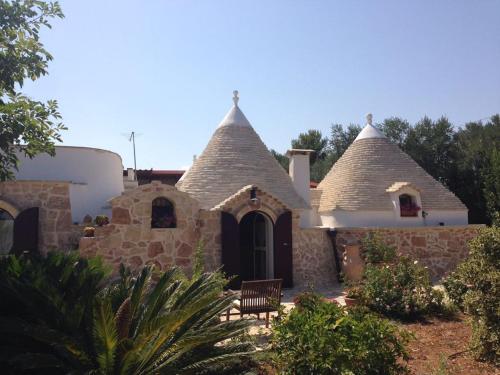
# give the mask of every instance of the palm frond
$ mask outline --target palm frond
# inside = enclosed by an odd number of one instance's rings
[[[118,336],[113,312],[111,308],[111,304],[109,300],[105,300],[97,303],[95,314],[95,319],[94,334],[96,345],[95,345],[97,357],[97,361],[100,369],[103,373],[113,373],[116,353],[118,342]]]

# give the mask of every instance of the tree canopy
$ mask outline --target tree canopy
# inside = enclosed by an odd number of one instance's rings
[[[391,117],[377,125],[390,140],[396,144],[432,176],[446,186],[459,197],[469,210],[469,222],[474,223],[491,223],[500,219],[500,115],[496,114],[485,122],[470,122],[461,127],[455,127],[445,116],[435,120],[425,117],[413,125],[400,117]],[[320,182],[353,141],[362,129],[360,125],[352,124],[345,126],[338,124],[331,124],[330,137],[324,138],[319,130],[313,129],[301,134],[290,142],[293,148],[305,148],[317,150],[318,157],[311,159],[311,180]],[[288,158],[273,150],[273,155],[288,170]]]
[[[32,0],[18,0],[10,1],[0,0],[0,181],[12,179],[18,164],[18,151],[31,158],[40,153],[45,152],[51,155],[55,154],[54,142],[61,140],[61,131],[66,129],[60,121],[61,117],[55,99],[45,102],[34,100],[21,93],[25,80],[35,81],[48,73],[48,64],[52,57],[42,44],[39,35],[42,27],[52,28],[49,21],[54,18],[64,18],[60,5],[56,2],[48,2]]]

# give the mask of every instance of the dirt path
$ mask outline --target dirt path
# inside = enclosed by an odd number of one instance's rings
[[[415,335],[415,339],[409,345],[409,351],[411,358],[409,364],[412,374],[424,375],[489,375],[500,374],[500,370],[491,365],[475,361],[469,352],[465,352],[468,349],[468,344],[471,331],[470,327],[467,323],[464,316],[460,316],[457,320],[451,321],[436,319],[431,319],[424,323],[403,324],[403,326]],[[449,358],[449,356],[463,351],[464,353]]]

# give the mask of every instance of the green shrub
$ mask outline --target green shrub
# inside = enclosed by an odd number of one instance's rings
[[[442,293],[433,290],[428,270],[406,256],[401,256],[394,263],[380,264],[367,264],[361,286],[361,302],[373,310],[388,316],[400,318],[414,318],[423,314],[439,311],[443,298]]]
[[[300,293],[294,297],[293,302],[296,308],[301,309],[311,309],[315,306],[320,302],[321,298],[322,297],[317,294],[312,292],[304,292]]]
[[[473,332],[470,345],[478,359],[487,360],[499,365],[500,361],[500,227],[483,228],[479,235],[469,242],[470,255],[467,260],[460,264],[457,268],[445,281],[445,287],[450,298],[464,311],[470,315]]]
[[[367,235],[362,241],[361,251],[360,255],[366,264],[378,264],[385,263],[393,261],[396,257],[396,251],[394,247],[386,244],[382,239],[379,233],[373,232]]]
[[[409,335],[386,320],[378,317],[360,308],[345,310],[342,306],[324,301],[318,297],[307,301],[318,301],[301,309],[294,309],[280,320],[275,322],[272,342],[273,356],[276,365],[281,374],[351,374],[355,375],[384,374],[400,374],[406,372],[406,367],[404,363],[408,358],[405,347]]]
[[[444,309],[444,295],[441,291],[433,289],[428,270],[415,261],[405,256],[396,256],[395,247],[385,244],[378,233],[371,233],[362,242],[362,250],[361,254],[366,264],[361,282],[349,286],[348,293],[355,293],[355,297],[364,305],[375,311],[391,317],[408,319],[431,313],[442,313]]]

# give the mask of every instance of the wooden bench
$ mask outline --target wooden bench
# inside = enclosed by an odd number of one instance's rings
[[[278,307],[281,302],[281,293],[282,279],[270,279],[272,280],[243,281],[241,285],[241,292],[233,292],[238,300],[239,303],[232,306],[240,312],[230,314],[230,309],[227,310],[226,315],[226,320],[229,320],[230,315],[240,315],[241,318],[246,314],[257,314],[258,319],[260,319],[260,313],[266,313],[266,328],[269,328],[269,312],[278,311]]]

